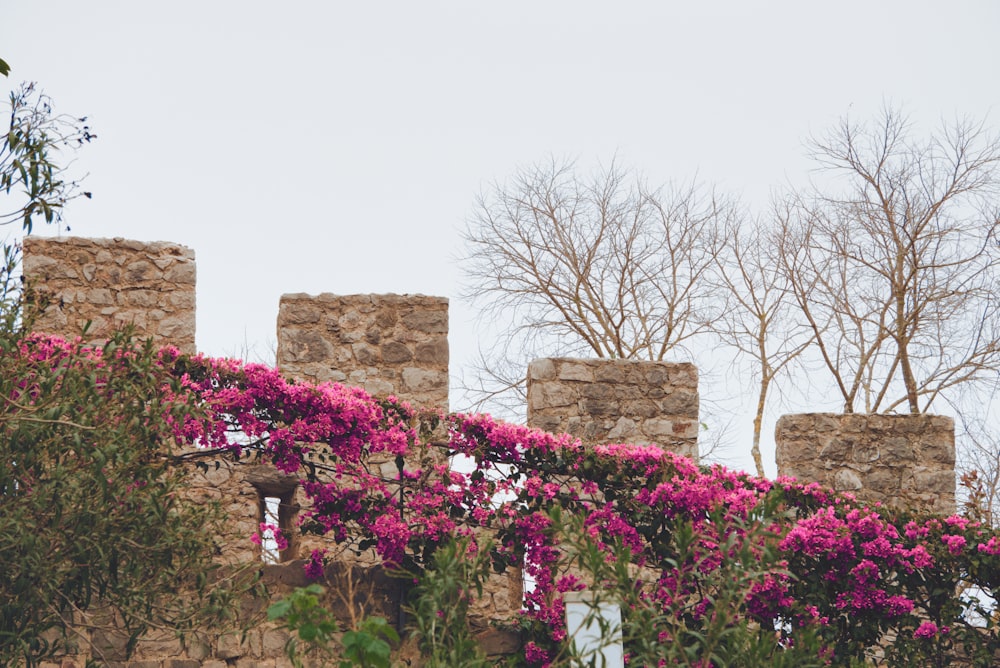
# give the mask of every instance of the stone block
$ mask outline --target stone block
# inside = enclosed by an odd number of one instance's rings
[[[128,658],[127,653],[127,649],[129,638],[127,634],[113,630],[98,628],[93,632],[92,639],[92,643],[99,654],[103,657],[109,660],[120,660],[124,661]]]
[[[373,346],[363,342],[359,342],[351,345],[353,354],[358,363],[367,366],[375,366],[381,363],[384,352],[384,346],[381,354],[379,349]],[[391,362],[389,359],[384,361]]]
[[[620,406],[618,402],[613,400],[583,399],[580,403],[580,408],[583,413],[594,416],[608,416],[620,414]]]
[[[558,373],[558,379],[564,381],[576,381],[590,383],[594,381],[594,371],[588,364],[565,361],[559,366]]]
[[[569,433],[589,444],[635,441],[655,443],[697,458],[698,413],[697,374],[693,365],[627,360],[552,358],[531,361],[528,370],[528,426]]]
[[[188,657],[195,660],[202,661],[210,656],[212,649],[207,635],[203,633],[193,633],[186,636],[183,641],[185,652]]]
[[[449,346],[447,337],[442,336],[427,342],[417,344],[415,350],[415,357],[418,362],[447,367],[449,360]]]
[[[621,442],[630,442],[637,433],[636,422],[626,417],[620,417],[615,423],[611,430],[608,432],[607,436],[610,441]]]
[[[857,473],[853,470],[844,468],[835,473],[833,479],[833,489],[840,491],[855,491],[863,488],[863,484]]]
[[[430,370],[415,368],[406,368],[402,370],[403,392],[416,394],[438,389],[447,388],[447,375],[437,370]]]
[[[319,295],[291,294],[281,297],[278,321],[278,362],[284,372],[301,380],[316,381],[334,380],[359,385],[378,397],[393,394],[419,407],[448,409],[448,303],[446,299],[419,295]]]
[[[321,362],[327,359],[330,354],[330,346],[322,335],[315,331],[294,329],[286,329],[284,333],[284,354],[280,357],[284,363]]]
[[[228,660],[235,659],[244,655],[247,649],[246,644],[242,642],[239,634],[235,633],[228,633],[221,635],[218,639],[215,654],[218,658]]]
[[[950,419],[924,415],[808,414],[780,417],[775,434],[778,476],[793,476],[803,482],[830,482],[835,489],[854,492],[862,501],[883,501],[888,504],[945,513],[954,512],[955,504],[954,440],[953,423]]]
[[[484,653],[488,656],[500,656],[512,654],[520,650],[522,645],[522,640],[519,634],[512,631],[508,631],[494,628],[490,628],[476,635],[475,640]]]
[[[264,631],[262,637],[262,652],[264,657],[275,657],[282,656],[286,645],[290,637],[289,633],[283,629],[270,629]]]
[[[389,341],[381,346],[381,355],[386,364],[398,364],[408,362],[413,359],[414,355],[408,346],[404,343],[397,341]],[[447,358],[444,362],[447,363]]]
[[[674,422],[668,419],[656,418],[644,421],[641,428],[643,433],[654,440],[659,439],[668,440],[674,437]]]
[[[410,329],[425,333],[434,334],[447,333],[448,329],[448,323],[447,312],[433,311],[425,311],[421,310],[407,314],[402,319],[403,324]]]
[[[555,378],[556,370],[555,365],[552,359],[544,358],[531,361],[528,366],[528,375],[529,385],[533,381],[540,381],[551,380]]]

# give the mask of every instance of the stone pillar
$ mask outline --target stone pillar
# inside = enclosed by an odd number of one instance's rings
[[[448,410],[448,302],[446,298],[418,295],[325,295],[288,294],[281,296],[277,326],[277,365],[285,375],[311,382],[331,381],[361,387],[376,397],[394,395],[420,408]],[[307,556],[312,549],[329,546],[324,540],[313,536],[303,536],[299,546],[300,555]],[[388,480],[398,474],[393,458],[372,461]],[[304,507],[308,502],[300,492],[296,500]],[[422,467],[422,462],[406,462],[412,468]],[[365,555],[361,563],[371,563],[371,555]]]
[[[194,251],[186,247],[168,242],[148,243],[122,239],[54,238],[27,236],[23,243],[23,273],[27,283],[49,304],[35,325],[38,331],[70,338],[80,336],[89,321],[85,339],[95,344],[104,341],[115,329],[132,324],[140,338],[150,337],[159,345],[173,345],[188,353],[195,353],[195,300],[196,272]]]
[[[287,375],[314,382],[331,381],[364,387],[371,394],[382,397],[394,395],[419,407],[448,410],[448,302],[447,298],[418,295],[322,295],[286,294],[281,297],[277,324],[277,365]]]
[[[527,369],[528,426],[556,433],[565,432],[591,445],[614,443],[649,443],[698,460],[699,399],[697,369],[693,364],[628,360],[545,358],[532,361]]]
[[[776,426],[776,456],[778,475],[794,477],[803,482],[816,482],[839,491],[851,492],[863,501],[946,514],[955,513],[955,454],[954,421],[947,417],[931,415],[819,414],[782,415]]]

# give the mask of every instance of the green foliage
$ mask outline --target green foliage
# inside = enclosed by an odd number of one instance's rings
[[[9,203],[0,208],[0,225],[20,221],[24,232],[31,232],[35,219],[39,217],[47,223],[60,223],[65,204],[81,194],[90,199],[91,192],[78,192],[79,182],[66,176],[66,161],[60,161],[58,155],[65,150],[74,150],[96,139],[84,116],[79,118],[54,112],[51,98],[36,89],[35,83],[25,83],[9,94],[9,123],[7,131],[0,140],[0,192],[7,196]],[[6,64],[0,61],[0,70]]]
[[[378,668],[389,668],[391,648],[389,642],[398,643],[399,637],[396,631],[383,617],[369,617],[361,621],[358,630],[345,632],[342,640],[344,655],[349,663],[341,663],[345,665]]]
[[[491,572],[490,545],[478,546],[467,537],[450,540],[436,550],[430,565],[418,578],[418,583],[410,592],[411,606],[409,610],[413,617],[412,628],[428,668],[473,668],[493,665],[484,655],[473,637],[468,622],[468,612],[471,601],[483,594],[483,585]]]
[[[7,77],[10,71],[10,66],[2,59],[0,59],[0,75]]]
[[[338,629],[336,621],[328,610],[319,603],[324,590],[320,585],[313,584],[303,588],[296,588],[289,597],[276,602],[267,609],[268,620],[283,620],[284,627],[298,636],[298,641],[293,634],[286,645],[286,653],[296,668],[304,665],[300,657],[299,640],[309,645],[308,651],[333,661],[341,668],[356,666],[362,668],[390,668],[391,643],[400,641],[397,632],[384,618],[372,617],[362,620],[358,628],[344,633],[339,648],[333,641]]]
[[[670,566],[679,567],[669,588],[681,595],[665,602],[656,583],[636,568],[631,550],[620,538],[610,541],[611,552],[599,547],[587,531],[584,516],[561,512],[557,506],[551,510],[552,530],[563,536],[559,547],[564,553],[564,566],[593,592],[588,619],[602,624],[602,637],[610,638],[613,631],[619,631],[631,665],[655,666],[660,665],[725,668],[806,667],[828,665],[815,630],[804,626],[782,636],[754,621],[748,610],[749,593],[780,571],[774,541],[768,539],[773,508],[763,508],[734,528],[713,553],[707,555],[687,521],[679,520],[671,533]],[[600,665],[600,656],[578,656],[570,637],[554,646],[555,666]],[[621,629],[609,629],[600,617],[599,606],[609,603],[619,606],[623,616]],[[722,522],[721,512],[712,520]]]
[[[421,573],[410,593],[411,630],[419,645],[424,666],[428,668],[474,668],[494,665],[484,655],[472,635],[468,622],[469,606],[474,597],[482,595],[483,585],[491,570],[488,549],[475,550],[473,542],[466,537],[447,541],[434,554],[431,564]],[[283,620],[283,626],[294,633],[286,645],[286,653],[297,668],[303,665],[302,655],[312,653],[342,668],[359,667],[388,668],[391,664],[391,643],[399,643],[399,637],[394,628],[382,617],[369,617],[362,620],[357,629],[345,632],[338,646],[334,639],[339,627],[332,615],[320,602],[325,589],[315,584],[297,589],[288,597],[272,604],[268,610],[268,619]],[[301,650],[299,640],[309,646],[305,651]]]
[[[222,516],[217,503],[185,504],[179,496],[186,476],[170,457],[171,421],[182,420],[194,410],[186,401],[167,399],[169,389],[180,390],[179,384],[158,363],[158,355],[150,343],[138,344],[125,333],[116,334],[100,351],[87,350],[80,344],[66,344],[54,354],[49,341],[25,334],[32,317],[22,318],[17,297],[10,285],[13,253],[5,248],[6,263],[0,269],[0,463],[0,665],[31,664],[87,640],[71,633],[77,623],[121,635],[130,650],[149,627],[169,627],[181,632],[216,622],[230,614],[235,574],[221,574],[212,561]]]

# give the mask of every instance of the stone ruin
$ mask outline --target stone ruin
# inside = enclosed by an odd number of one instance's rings
[[[779,475],[819,483],[838,491],[851,493],[868,502],[879,502],[889,506],[924,510],[948,515],[955,511],[955,449],[954,422],[952,418],[933,415],[836,414],[819,413],[781,416],[776,427],[776,457]]]
[[[138,334],[162,345],[171,344],[188,353],[195,353],[195,302],[196,271],[194,251],[181,245],[166,242],[146,243],[124,239],[50,238],[27,236],[23,243],[23,274],[37,293],[48,305],[37,324],[37,330],[69,336],[84,335],[89,342],[97,342],[124,325],[134,325]]]
[[[691,363],[669,363],[626,360],[546,358],[531,361],[527,371],[528,426],[555,433],[567,433],[591,445],[614,443],[656,444],[693,459],[698,460],[697,434],[699,425],[698,371]]]
[[[393,394],[418,406],[448,411],[448,301],[421,295],[288,295],[281,297],[277,327],[277,366],[290,376],[309,381],[332,381],[359,385],[377,396]],[[195,263],[193,250],[166,242],[146,243],[121,239],[45,238],[28,236],[24,243],[24,277],[47,305],[36,329],[72,338],[84,332],[88,341],[98,342],[118,326],[133,325],[137,335],[195,352]],[[881,501],[945,513],[955,510],[954,427],[950,419],[933,416],[837,415],[787,415],[780,420],[776,432],[778,474],[821,483],[869,501]],[[587,443],[654,443],[690,457],[698,458],[698,370],[690,363],[550,358],[528,364],[528,426],[570,434]],[[230,562],[260,561],[267,556],[247,538],[271,512],[281,526],[291,528],[304,501],[295,479],[261,464],[228,461],[217,469],[192,471],[190,499],[221,501],[229,516],[220,559]],[[196,634],[184,642],[170,636],[141,640],[136,655],[126,663],[122,638],[93,638],[110,665],[138,668],[281,668],[290,665],[282,652],[287,633],[264,623],[242,638],[237,634]],[[521,584],[518,574],[495,578],[473,611],[481,645],[494,656],[518,650],[518,637],[489,629],[490,619],[508,619],[520,608]],[[402,596],[399,586],[370,564],[357,560],[341,564],[328,574],[333,582],[366,582],[368,610],[396,621]],[[288,547],[263,566],[268,586],[278,595],[304,583],[301,558],[325,542],[317,537],[294,536]],[[45,666],[70,668],[81,656]],[[335,610],[351,602],[327,600]],[[346,597],[359,604],[362,591]]]

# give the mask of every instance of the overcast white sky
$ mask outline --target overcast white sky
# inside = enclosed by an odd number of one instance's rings
[[[10,0],[0,9],[0,54],[13,68],[3,93],[22,80],[37,80],[62,111],[89,117],[100,139],[77,156],[94,200],[73,202],[65,217],[76,235],[177,241],[195,249],[198,261],[198,346],[208,354],[232,355],[249,345],[264,357],[273,344],[278,298],[284,292],[419,292],[451,297],[452,371],[455,375],[476,350],[475,314],[460,300],[459,233],[479,191],[523,165],[552,155],[606,163],[617,154],[618,163],[644,171],[652,183],[700,178],[762,206],[772,188],[806,178],[802,141],[847,114],[867,119],[887,101],[902,106],[919,125],[968,113],[1000,129],[1000,1],[678,2],[508,1],[503,3],[180,0],[165,2],[54,0]],[[742,447],[729,454],[737,466],[750,466]]]

